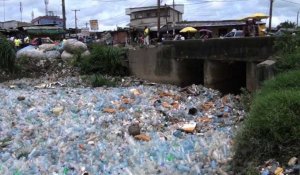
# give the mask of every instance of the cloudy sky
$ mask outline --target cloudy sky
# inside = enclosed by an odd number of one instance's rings
[[[125,8],[156,5],[158,0],[65,0],[66,5],[67,23],[67,28],[73,28],[75,25],[75,19],[73,10],[78,9],[77,15],[79,28],[85,27],[87,22],[92,19],[97,19],[99,22],[99,26],[100,30],[116,29],[116,26],[122,27],[129,23],[129,16],[125,16]],[[269,8],[270,0],[175,0],[175,4],[184,4],[184,11],[183,20],[214,20],[239,19],[256,12],[269,13]],[[31,21],[32,16],[36,17],[45,15],[45,0],[0,0],[0,21],[6,20],[21,20],[20,2],[22,2],[23,13],[22,14],[22,20],[27,22]],[[300,10],[300,0],[274,0],[273,18],[272,21],[273,26],[277,26],[281,22],[288,20],[296,23],[297,12]],[[48,10],[53,11],[57,15],[62,16],[61,0],[49,0]],[[161,4],[172,4],[173,0],[161,0]]]

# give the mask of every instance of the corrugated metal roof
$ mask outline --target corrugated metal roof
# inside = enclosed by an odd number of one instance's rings
[[[174,29],[179,30],[186,27],[202,28],[203,27],[213,27],[230,26],[242,26],[246,24],[246,22],[242,20],[224,20],[220,21],[195,21],[179,22],[175,23]],[[161,28],[162,31],[167,30],[167,28],[170,29],[172,28],[173,30],[172,24],[169,23],[169,24]],[[261,24],[266,24],[263,22],[259,21],[256,23]]]
[[[155,10],[159,7],[157,6],[150,6],[146,7],[142,7],[130,8],[125,9],[126,15],[130,15],[131,13],[150,10]],[[160,8],[162,9],[168,7],[166,8],[171,8],[183,14],[184,12],[184,5],[182,4],[175,4],[175,5],[174,9],[172,5],[165,5],[167,6],[162,5]]]

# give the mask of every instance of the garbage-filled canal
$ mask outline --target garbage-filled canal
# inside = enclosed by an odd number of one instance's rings
[[[196,174],[224,174],[230,167],[229,162],[232,156],[233,138],[235,127],[244,116],[244,111],[240,106],[238,96],[230,95],[223,96],[217,91],[196,85],[183,88],[171,85],[147,84],[131,85],[127,87],[107,88],[102,87],[96,88],[83,87],[79,86],[74,87],[66,80],[49,84],[44,84],[42,79],[36,80],[23,79],[0,84],[0,174],[85,174],[126,174],[131,175],[154,174]]]

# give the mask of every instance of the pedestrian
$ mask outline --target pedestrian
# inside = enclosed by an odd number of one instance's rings
[[[150,42],[149,41],[149,35],[150,31],[148,27],[146,26],[145,25],[144,32],[144,45],[149,46]]]
[[[14,39],[14,43],[15,49],[17,52],[20,48],[22,43],[20,39],[17,37]]]
[[[29,45],[30,41],[29,35],[28,37],[27,35],[24,39],[24,45],[25,47]]]

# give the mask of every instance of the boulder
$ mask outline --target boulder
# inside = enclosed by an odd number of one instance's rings
[[[88,48],[87,48],[86,44],[83,43],[74,39],[69,39],[65,41],[63,45],[65,51],[66,51],[72,54],[81,54],[85,52]]]

